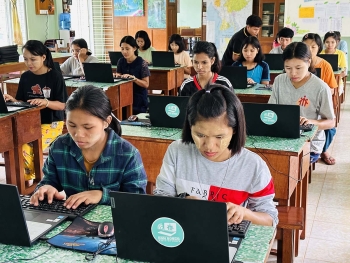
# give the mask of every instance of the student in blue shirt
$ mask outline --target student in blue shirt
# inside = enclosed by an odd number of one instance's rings
[[[232,66],[242,66],[247,67],[247,83],[254,83],[269,84],[270,76],[269,67],[267,63],[263,61],[264,57],[262,53],[261,47],[259,42],[257,38],[253,36],[249,36],[243,40],[240,55],[237,61],[232,64]]]
[[[31,203],[35,205],[46,196],[50,204],[53,198],[62,200],[66,197],[61,193],[63,189],[68,197],[64,204],[68,208],[76,209],[81,203],[90,204],[110,204],[109,194],[110,190],[145,194],[147,179],[141,157],[137,149],[128,142],[120,137],[121,131],[120,124],[112,113],[112,109],[108,97],[102,89],[92,86],[84,86],[73,92],[66,103],[66,122],[68,133],[60,137],[52,143],[49,153],[43,168],[44,177],[37,187],[31,198]]]

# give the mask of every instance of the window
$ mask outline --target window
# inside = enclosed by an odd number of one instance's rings
[[[12,17],[11,6],[12,5],[10,0],[1,0],[2,2],[0,5],[0,15],[1,19],[0,28],[0,46],[12,45],[14,44],[13,37]],[[24,44],[27,40],[27,30],[25,10],[25,5],[24,0],[17,0],[17,9],[20,23],[23,41]]]
[[[73,0],[70,8],[71,12],[71,29],[75,31],[75,38],[84,38],[88,43],[88,47],[92,52],[101,62],[105,62],[109,61],[108,52],[109,51],[114,49],[113,20],[113,2],[109,0]]]

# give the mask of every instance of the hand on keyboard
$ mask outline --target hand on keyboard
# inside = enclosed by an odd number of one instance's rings
[[[238,224],[234,224],[228,225],[228,232],[229,236],[240,237],[244,238],[245,237],[248,230],[251,224],[251,221],[245,220],[242,221],[242,222]]]
[[[302,130],[306,132],[307,131],[311,131],[313,129],[314,125],[315,124],[303,124],[305,125],[300,125],[300,130]]]
[[[89,190],[91,191],[86,191],[82,192],[72,195],[65,201],[65,205],[67,209],[71,209],[69,208],[75,209],[79,206],[84,203],[87,204],[95,204],[99,203],[102,198],[102,191],[100,190]]]
[[[33,194],[30,199],[30,203],[35,206],[37,206],[39,205],[39,201],[43,200],[46,198],[48,203],[50,204],[53,200],[53,199],[62,200],[65,198],[65,195],[61,193],[58,192],[57,189],[50,185],[43,185],[34,193]]]

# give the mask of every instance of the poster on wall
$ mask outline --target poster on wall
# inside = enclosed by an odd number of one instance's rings
[[[114,0],[114,16],[142,16],[144,15],[144,11],[143,0]]]
[[[148,0],[148,28],[166,28],[166,0]]]

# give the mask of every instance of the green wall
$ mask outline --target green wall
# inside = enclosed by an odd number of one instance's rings
[[[197,28],[201,27],[202,6],[202,0],[198,0],[184,1],[182,0],[180,3],[180,12],[177,13],[177,27],[181,27],[188,26],[191,28]]]
[[[47,39],[54,39],[59,38],[59,33],[58,22],[59,14],[62,13],[62,0],[55,0],[55,15],[48,15],[36,15],[35,10],[35,0],[25,0],[26,10],[27,28],[28,40],[39,40],[44,42],[46,39],[46,29],[48,24]]]

